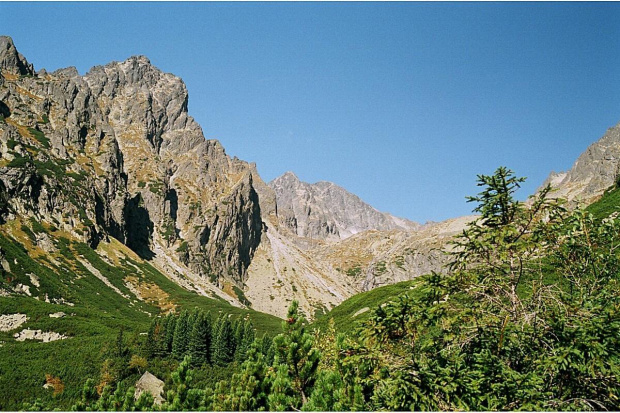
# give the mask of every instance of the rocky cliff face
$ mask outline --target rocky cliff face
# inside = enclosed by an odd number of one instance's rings
[[[588,204],[600,197],[604,191],[615,183],[620,175],[620,124],[607,130],[603,137],[588,147],[579,157],[569,172],[552,173],[547,179],[543,185],[551,184],[555,189],[553,196],[568,199],[573,206],[579,203]]]
[[[288,228],[299,237],[333,241],[345,239],[355,234],[369,230],[390,230],[394,229],[407,230],[416,230],[420,228],[419,224],[381,212],[362,201],[359,197],[332,183],[323,181],[314,184],[310,184],[300,181],[294,173],[288,172],[269,183],[270,187],[274,189],[276,195],[279,219],[282,225]]]
[[[178,258],[194,272],[222,284],[221,277],[242,284],[246,269],[260,240],[261,232],[260,208],[257,194],[252,184],[253,176],[248,164],[228,157],[218,141],[205,141],[201,128],[187,113],[188,94],[183,82],[173,75],[163,73],[151,65],[146,57],[133,57],[122,63],[114,63],[93,69],[85,77],[95,100],[113,129],[125,162],[129,192],[139,197],[154,228],[151,240],[177,252]],[[127,240],[130,246],[137,244],[132,240]]]
[[[444,252],[450,249],[448,243],[468,225],[477,216],[465,216],[436,223],[428,224],[416,231],[395,230],[385,231],[369,230],[350,237],[338,243],[319,247],[312,251],[312,255],[322,262],[328,263],[340,273],[348,278],[357,291],[367,291],[377,287],[410,280],[433,271],[440,273],[444,271],[449,258]]]
[[[36,71],[15,48],[10,37],[0,37],[0,218],[5,221],[18,217],[32,217],[59,227],[95,246],[102,238],[113,236],[147,258],[152,257],[154,250],[161,251],[199,276],[222,286],[228,282],[242,286],[253,254],[261,239],[262,227],[259,200],[253,185],[253,170],[247,163],[228,157],[219,142],[205,140],[200,127],[187,113],[188,93],[181,79],[156,69],[145,57],[133,57],[123,62],[94,68],[83,77],[72,67],[52,73]]]

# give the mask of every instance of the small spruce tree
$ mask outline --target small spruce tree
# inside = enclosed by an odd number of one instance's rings
[[[209,349],[210,327],[204,313],[203,312],[199,312],[194,319],[193,325],[191,330],[189,344],[189,352],[192,362],[192,366],[198,366],[209,363]]]
[[[172,354],[172,347],[174,339],[175,327],[176,329],[177,316],[171,313],[169,313],[166,318],[165,325],[165,344],[164,348],[166,355]]]
[[[189,341],[190,325],[189,327],[190,317],[188,311],[184,310],[178,318],[175,328],[173,341],[172,346],[172,353],[174,357],[180,360],[184,357],[188,349]]]
[[[212,356],[214,364],[222,366],[229,363],[233,360],[234,348],[234,334],[232,329],[232,325],[227,315],[223,315],[218,318],[217,326],[217,330],[215,333]]]

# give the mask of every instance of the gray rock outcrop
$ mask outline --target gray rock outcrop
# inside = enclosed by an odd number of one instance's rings
[[[54,341],[67,339],[68,337],[59,333],[53,332],[44,332],[41,330],[37,330],[25,329],[20,332],[14,334],[15,340],[19,342],[27,340],[36,340],[41,341],[45,343]]]
[[[16,75],[34,75],[34,70],[33,65],[28,63],[26,59],[16,49],[11,38],[7,36],[0,36],[0,69],[5,72]]]
[[[28,318],[26,314],[22,314],[16,313],[18,314],[12,314],[0,315],[0,331],[4,332],[13,330],[19,327],[26,322]]]

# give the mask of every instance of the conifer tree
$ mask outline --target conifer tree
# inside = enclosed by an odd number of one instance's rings
[[[235,353],[235,359],[238,363],[242,363],[246,358],[249,350],[251,346],[255,339],[254,329],[251,321],[246,319],[246,320],[239,324],[243,327],[240,334],[240,340]]]
[[[241,345],[241,343],[243,339],[243,320],[241,319],[236,319],[232,324],[234,335],[234,341],[233,339],[234,346],[233,353],[236,355],[238,349]],[[235,359],[236,361],[236,357],[235,355]]]
[[[242,363],[240,373],[234,374],[230,382],[220,381],[217,385],[212,400],[211,409],[218,411],[263,411],[267,409],[267,395],[269,390],[270,382],[266,379],[269,369],[264,356],[260,350],[258,341],[249,349],[247,359]]]
[[[218,318],[216,334],[213,341],[214,342],[212,355],[213,359],[213,364],[220,365],[224,365],[231,362],[233,358],[234,340],[234,335],[231,323],[229,319],[226,315],[223,315]]]
[[[284,391],[290,387],[295,395],[292,399],[284,397],[273,400],[279,410],[286,402],[291,404],[284,409],[289,410],[299,409],[306,401],[311,392],[316,378],[316,373],[320,358],[320,353],[313,345],[312,336],[305,331],[305,319],[299,312],[297,301],[293,301],[288,311],[287,319],[282,323],[284,332],[274,339],[275,354],[274,365],[278,366],[276,377],[273,383],[272,392],[278,398],[277,393]],[[287,379],[291,383],[286,383]]]
[[[268,405],[270,411],[286,411],[299,410],[300,402],[298,393],[296,394],[289,372],[288,367],[283,364],[279,364],[269,379],[271,384],[268,396]]]
[[[176,323],[174,332],[174,336],[172,346],[172,353],[175,358],[179,359],[183,358],[188,349],[189,339],[189,325],[190,317],[188,311],[184,310],[179,317]]]
[[[118,334],[116,339],[115,352],[115,357],[120,358],[124,358],[127,354],[127,349],[124,342],[124,338],[123,335],[124,329],[121,327]]]
[[[514,199],[513,195],[520,186],[525,181],[525,177],[515,177],[513,171],[505,167],[499,167],[493,175],[478,175],[478,185],[485,189],[476,196],[467,196],[467,202],[477,202],[478,206],[475,207],[474,212],[480,213],[485,225],[489,227],[497,227],[506,225],[512,222],[520,210],[522,210],[522,205]]]
[[[255,330],[254,326],[251,321],[247,319],[244,324],[243,341],[245,348],[246,352],[249,351],[250,347],[251,347],[255,340]]]
[[[349,410],[347,409],[343,409],[339,402],[339,397],[343,384],[342,379],[338,373],[333,371],[323,370],[318,375],[314,390],[309,398],[307,403],[303,406],[303,410],[308,411],[334,411]]]
[[[76,405],[72,406],[71,410],[76,411],[84,411],[97,402],[98,398],[96,387],[96,383],[94,379],[90,378],[86,380],[86,381],[82,389],[81,394],[81,399]],[[32,406],[24,406],[24,410],[28,410],[33,411]]]
[[[265,360],[266,364],[271,365],[273,364],[275,354],[275,350],[273,344],[273,338],[265,333],[260,341],[260,349],[261,353],[265,356]]]
[[[158,318],[156,322],[154,334],[154,343],[153,348],[155,357],[165,357],[168,353],[167,349],[166,334],[166,318]]]
[[[191,335],[191,331],[193,327],[194,323],[195,320],[199,312],[200,311],[195,310],[194,311],[188,312],[187,327],[188,325],[188,347],[189,345],[189,336]]]
[[[209,362],[208,354],[209,356],[210,327],[204,313],[203,312],[199,312],[194,319],[190,335],[189,346],[189,353],[191,357],[191,362],[193,366],[199,366]]]
[[[207,336],[206,351],[206,359],[207,363],[212,363],[212,349],[214,338],[214,334],[213,330],[214,326],[214,322],[210,312],[207,312],[204,317],[204,321],[206,325]]]
[[[211,323],[211,342],[209,356],[210,354],[210,364],[216,364],[215,359],[216,347],[219,345],[218,338],[222,323],[222,316],[221,314]]]
[[[154,402],[154,399],[152,395],[148,392],[143,392],[135,403],[135,410],[138,411],[150,411],[154,410],[153,406]]]
[[[204,391],[196,389],[191,389],[191,385],[193,377],[193,372],[190,368],[191,362],[191,356],[185,356],[176,371],[172,372],[172,379],[173,383],[171,389],[166,393],[167,403],[161,408],[169,410],[179,411],[199,408],[200,401],[203,399],[201,395]]]
[[[174,334],[177,320],[177,316],[171,313],[169,313],[166,318],[165,327],[165,344],[164,348],[167,355],[172,353],[172,346],[174,339]]]
[[[134,409],[135,403],[135,388],[131,387],[126,391],[126,392],[122,400],[122,405],[120,409],[118,410],[127,411],[131,411],[136,409]]]
[[[156,334],[158,319],[155,318],[151,321],[147,335],[147,339],[145,345],[145,354],[147,358],[151,359],[156,355],[156,351],[157,341]]]

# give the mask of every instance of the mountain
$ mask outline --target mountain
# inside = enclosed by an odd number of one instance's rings
[[[19,53],[9,37],[0,37],[0,220],[5,234],[46,259],[58,252],[58,242],[85,245],[110,263],[117,260],[106,255],[107,245],[118,242],[180,287],[203,296],[221,299],[239,308],[251,307],[283,317],[291,300],[298,299],[308,316],[325,311],[360,290],[349,277],[312,256],[304,245],[304,237],[299,237],[286,225],[289,215],[286,203],[259,176],[254,165],[228,156],[218,141],[205,139],[200,127],[188,113],[188,93],[182,80],[155,67],[143,55],[93,68],[82,77],[74,67],[52,72],[38,71]],[[336,212],[318,217],[333,228],[331,240],[370,228],[417,227],[412,223],[380,213],[334,184],[320,183],[310,187],[313,202],[321,200],[321,207]],[[52,292],[37,286],[28,278],[5,277],[2,288],[14,295],[26,288],[40,298]],[[31,243],[22,231],[12,231],[15,226],[36,234]],[[131,291],[120,296],[139,296]]]
[[[146,57],[136,57],[92,69],[82,77],[73,67],[52,72],[37,70],[17,51],[10,37],[0,37],[0,361],[0,409],[16,410],[22,408],[21,403],[39,398],[49,400],[56,397],[43,386],[46,377],[61,377],[65,392],[54,404],[68,410],[78,397],[86,377],[97,377],[109,349],[121,329],[135,342],[141,341],[152,320],[161,314],[196,308],[240,318],[249,317],[260,334],[276,332],[281,321],[275,317],[248,309],[234,289],[247,277],[247,268],[263,234],[258,192],[262,189],[253,165],[228,157],[218,141],[205,140],[200,127],[187,113],[187,90],[181,80],[152,66]]]
[[[448,247],[448,243],[477,217],[465,216],[436,223],[427,224],[417,231],[394,230],[386,231],[370,230],[355,235],[337,243],[316,248],[312,253],[319,261],[328,263],[339,272],[347,276],[359,291],[367,291],[377,287],[410,280],[433,271],[443,273],[447,258],[443,251]]]
[[[386,242],[375,242],[376,238],[387,238],[396,237],[401,242],[422,228],[419,224],[380,212],[343,188],[329,182],[310,184],[301,181],[290,171],[267,184],[275,194],[276,211],[265,218],[265,235],[254,255],[244,287],[244,295],[256,310],[283,317],[292,300],[297,300],[302,310],[311,318],[321,315],[344,300],[360,292],[378,285],[401,279],[409,279],[421,274],[429,268],[438,269],[437,265],[428,264],[428,258],[416,249],[425,247],[424,242],[414,245],[406,244],[415,248],[403,255],[409,256],[415,250],[416,258],[404,260],[402,253],[397,259],[396,276],[392,270],[390,253],[385,248]],[[390,263],[388,272],[381,265],[386,262]],[[374,271],[377,264],[382,271]]]
[[[293,172],[288,172],[267,184],[275,191],[279,218],[281,223],[299,237],[314,239],[334,241],[342,240],[361,232],[369,230],[390,230],[394,229],[409,230],[416,230],[420,228],[420,224],[385,213],[380,212],[340,186],[330,182],[323,181],[312,184],[300,181]]]
[[[43,70],[37,73],[16,50],[9,37],[0,40],[0,60],[3,75],[0,92],[4,121],[0,127],[2,146],[1,192],[7,201],[0,213],[4,221],[29,217],[52,224],[94,248],[103,240],[114,237],[146,259],[150,259],[181,283],[185,279],[230,300],[220,289],[243,281],[253,253],[260,241],[262,230],[261,212],[253,181],[255,177],[249,164],[227,156],[219,142],[205,139],[200,127],[187,113],[188,93],[182,80],[153,67],[147,58],[140,56],[94,68],[82,77],[72,67],[49,74]]]
[[[591,144],[578,158],[571,169],[567,172],[551,173],[542,186],[549,184],[555,189],[553,196],[567,199],[574,205],[578,203],[586,205],[600,198],[605,191],[617,182],[620,175],[620,124],[608,129],[604,135],[597,141]]]

